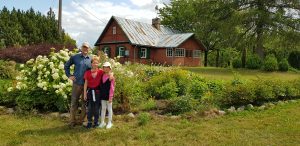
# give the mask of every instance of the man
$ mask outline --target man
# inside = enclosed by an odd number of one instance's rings
[[[79,53],[73,56],[71,56],[69,60],[65,63],[64,67],[66,75],[69,79],[73,81],[72,92],[71,102],[70,113],[70,127],[74,127],[76,124],[81,125],[82,125],[84,119],[86,114],[86,109],[83,98],[82,93],[83,95],[84,75],[85,71],[91,68],[91,57],[88,55],[90,48],[89,44],[86,42],[84,42],[81,47],[81,53]],[[80,96],[81,96],[81,101],[82,101],[81,108],[81,115],[79,121],[76,122],[76,115],[78,108],[78,104]],[[74,65],[74,73],[72,76],[70,73],[70,66],[71,66]]]

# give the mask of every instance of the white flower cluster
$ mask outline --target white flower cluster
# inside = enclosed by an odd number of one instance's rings
[[[31,59],[27,61],[25,65],[20,65],[21,70],[20,75],[16,77],[17,83],[15,87],[17,90],[32,88],[41,88],[42,90],[52,92],[62,96],[65,98],[71,93],[72,83],[65,74],[64,69],[64,63],[69,59],[71,55],[75,54],[79,50],[70,51],[65,49],[55,53],[52,51],[48,57],[39,55],[36,59]],[[10,87],[6,90],[9,92],[15,89],[12,87]],[[73,71],[73,68],[70,69]]]

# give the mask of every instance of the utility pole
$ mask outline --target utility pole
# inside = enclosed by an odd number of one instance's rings
[[[59,0],[59,8],[58,21],[58,27],[59,33],[61,36],[62,32],[62,0]]]

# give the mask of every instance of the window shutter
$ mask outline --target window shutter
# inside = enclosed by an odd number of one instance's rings
[[[146,51],[147,52],[146,56],[147,54],[146,58],[149,59],[150,59],[150,51],[151,53],[150,48],[147,48]]]
[[[119,56],[119,47],[116,47],[116,49],[115,53],[116,57]]]

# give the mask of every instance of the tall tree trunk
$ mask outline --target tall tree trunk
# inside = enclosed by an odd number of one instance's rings
[[[264,27],[263,20],[264,22],[263,18],[264,19],[262,14],[260,14],[264,12],[265,11],[266,11],[263,5],[262,1],[258,0],[257,3],[258,9],[260,13],[258,14],[258,19],[256,23],[256,45],[255,52],[259,57],[263,59],[264,58],[263,43],[263,31]]]
[[[207,62],[208,58],[208,50],[204,50],[206,51],[203,53],[205,53],[204,56],[204,66],[207,67],[207,64],[208,60]]]
[[[219,49],[215,50],[217,51],[216,58],[216,67],[219,67],[219,52],[220,54]]]
[[[246,55],[247,49],[244,47],[242,50],[242,59],[241,57],[242,61],[242,67],[245,68],[246,62]]]

